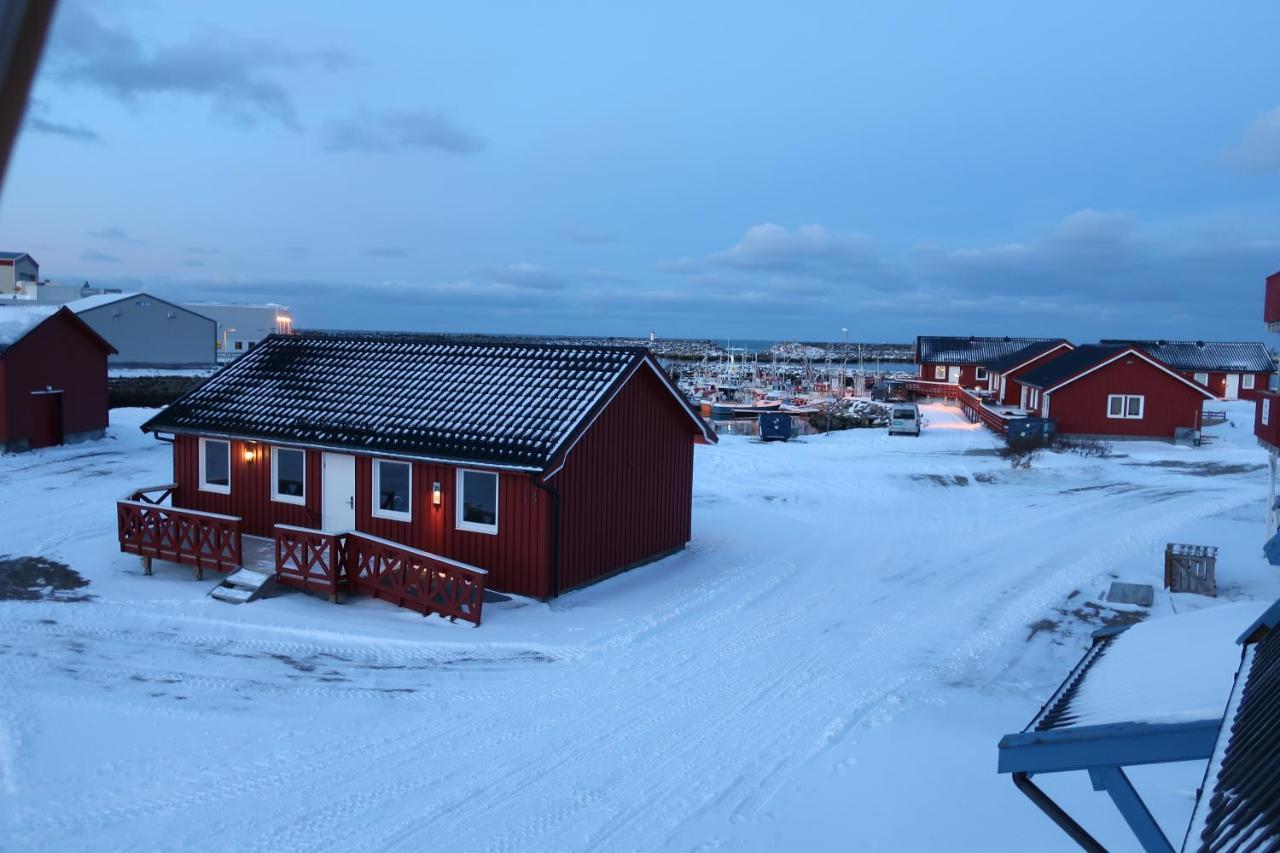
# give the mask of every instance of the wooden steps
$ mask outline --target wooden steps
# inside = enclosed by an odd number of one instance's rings
[[[231,604],[241,604],[250,602],[260,597],[274,587],[275,575],[245,568],[241,568],[229,575],[208,594],[213,598]]]

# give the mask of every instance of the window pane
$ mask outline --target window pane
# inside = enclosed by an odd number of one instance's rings
[[[410,466],[406,463],[379,461],[378,494],[379,509],[405,513],[410,512],[410,497],[409,493],[410,475]]]
[[[206,441],[205,446],[205,483],[213,485],[229,486],[229,462],[230,452],[229,443],[220,441]]]
[[[463,471],[463,521],[476,524],[491,525],[496,524],[497,510],[497,475],[487,473]]]
[[[304,451],[276,449],[277,494],[300,497],[304,495],[304,476],[305,456]]]
[[[1253,389],[1255,386],[1255,376],[1252,374],[1245,374],[1242,379],[1244,389]]]
[[[1128,405],[1127,414],[1131,417],[1141,417],[1142,413],[1142,397],[1132,396],[1128,398]]]
[[[1109,397],[1109,415],[1117,417],[1123,415],[1123,398],[1116,396]]]

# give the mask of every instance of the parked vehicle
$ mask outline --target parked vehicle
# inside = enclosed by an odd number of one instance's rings
[[[913,403],[898,403],[893,406],[891,413],[888,429],[889,435],[908,435],[919,436],[921,431],[921,421],[919,407]]]

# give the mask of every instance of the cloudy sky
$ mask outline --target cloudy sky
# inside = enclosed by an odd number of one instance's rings
[[[145,288],[161,296],[290,303],[301,327],[810,339],[905,340],[922,333],[1261,338],[1262,279],[1280,266],[1280,4],[1270,0],[1217,7],[1199,2],[910,4],[688,2],[447,4],[330,2],[80,3],[63,2],[0,207],[0,248],[30,251],[53,280]]]

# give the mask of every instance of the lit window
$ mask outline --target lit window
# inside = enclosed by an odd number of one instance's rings
[[[498,477],[496,473],[459,469],[457,473],[457,489],[458,495],[456,515],[456,524],[459,529],[494,534],[498,533]]]
[[[1108,395],[1108,409],[1107,414],[1108,418],[1123,419],[1142,419],[1145,397],[1133,395]]]
[[[272,499],[283,503],[305,504],[306,468],[306,456],[304,450],[283,448],[272,448],[271,455],[272,481]]]
[[[1242,388],[1247,389],[1254,389],[1256,377],[1254,374],[1244,374],[1242,378]]]
[[[230,492],[230,441],[201,438],[199,448],[199,490],[226,494]]]
[[[409,463],[384,460],[373,460],[373,502],[373,515],[382,518],[407,521],[412,519],[412,502],[411,498],[412,476],[412,468]]]
[[[945,365],[939,365],[935,367],[935,379],[941,380],[945,380],[947,375],[947,371]]]

